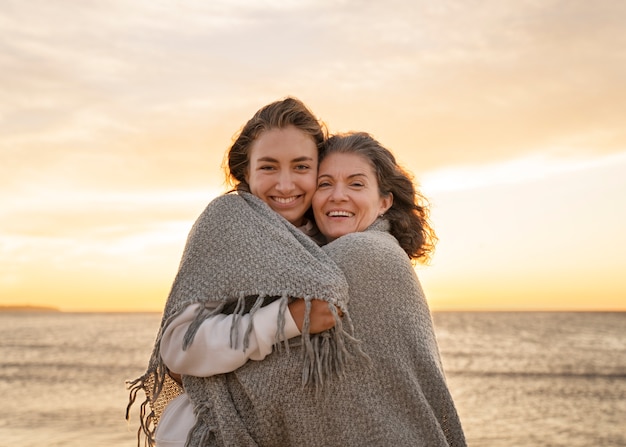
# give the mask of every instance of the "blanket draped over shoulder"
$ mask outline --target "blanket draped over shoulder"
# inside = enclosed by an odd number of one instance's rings
[[[388,222],[380,218],[366,231],[345,235],[322,248],[343,272],[348,283],[350,292],[349,308],[355,336],[368,356],[367,362],[357,357],[346,363],[342,380],[332,378],[326,381],[319,397],[312,388],[303,388],[298,384],[301,373],[301,345],[279,355],[271,355],[259,362],[250,362],[230,373],[212,377],[207,382],[184,382],[187,391],[204,395],[199,415],[212,427],[210,431],[191,431],[189,446],[326,447],[330,446],[353,447],[416,447],[464,447],[466,443],[459,418],[446,382],[429,308],[412,264],[396,240],[388,231]]]
[[[347,307],[348,291],[347,283],[341,271],[316,243],[271,209],[262,201],[249,193],[239,192],[220,196],[210,203],[191,229],[178,271],[166,303],[161,324],[146,373],[128,384],[130,391],[130,400],[127,410],[127,418],[139,390],[145,391],[147,397],[141,407],[139,436],[143,431],[149,444],[153,444],[153,433],[163,408],[174,397],[182,391],[169,377],[159,354],[160,339],[167,325],[190,304],[211,302],[210,306],[201,308],[185,337],[185,348],[191,343],[198,328],[205,319],[217,313],[230,313],[235,315],[230,335],[232,347],[247,349],[251,326],[243,333],[237,332],[237,322],[244,313],[254,314],[259,308],[275,300],[280,300],[276,349],[270,357],[290,353],[289,342],[280,343],[288,301],[292,299],[304,299],[307,304],[300,345],[300,387],[321,389],[329,378],[343,375],[348,353],[361,353],[357,340],[351,336],[352,329]],[[197,418],[194,432],[205,438],[214,430],[213,422],[207,422],[207,414],[212,414],[212,403],[207,401],[207,388],[216,389],[224,385],[225,375],[220,375],[215,378],[184,377],[184,387],[196,409]],[[308,334],[310,299],[326,300],[336,319],[336,325],[332,330],[314,335]],[[337,308],[343,312],[343,320],[338,317]]]

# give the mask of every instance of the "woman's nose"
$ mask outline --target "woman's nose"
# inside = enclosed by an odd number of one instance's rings
[[[294,183],[293,179],[292,174],[288,172],[284,172],[279,175],[278,182],[276,186],[277,190],[284,193],[292,191],[294,188]]]
[[[346,193],[345,188],[339,185],[335,185],[332,189],[330,196],[330,200],[333,201],[342,201],[346,200],[347,196]]]

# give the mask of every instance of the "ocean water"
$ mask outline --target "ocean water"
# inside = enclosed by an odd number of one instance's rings
[[[450,387],[462,420],[469,446],[476,447],[512,446],[519,447],[557,446],[580,447],[609,447],[626,446],[626,313],[435,313],[434,317],[437,334]]]
[[[435,326],[449,383],[463,423],[469,447],[523,446],[613,447],[626,445],[626,313],[484,313],[442,312],[434,314]],[[124,418],[127,396],[124,381],[142,374],[161,318],[156,314],[0,313],[0,447],[84,447],[131,447],[136,445],[137,412],[129,427]]]

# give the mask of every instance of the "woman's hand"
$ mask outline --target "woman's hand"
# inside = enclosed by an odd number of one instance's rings
[[[321,300],[311,299],[310,321],[309,334],[315,334],[330,329],[335,326],[335,317],[329,306],[328,302]],[[302,332],[302,328],[304,320],[305,308],[305,299],[296,299],[289,303],[288,306],[289,310],[300,332]],[[342,316],[340,309],[337,309],[337,313]]]

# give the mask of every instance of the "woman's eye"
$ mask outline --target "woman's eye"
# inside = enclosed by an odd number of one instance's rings
[[[261,170],[273,170],[274,168],[273,166],[269,165],[263,165],[258,168]]]
[[[320,182],[317,187],[319,188],[326,187],[330,186],[330,183],[328,182]]]
[[[297,170],[301,170],[299,171],[305,170],[309,170],[310,168],[310,166],[308,165],[298,165],[294,168]]]

